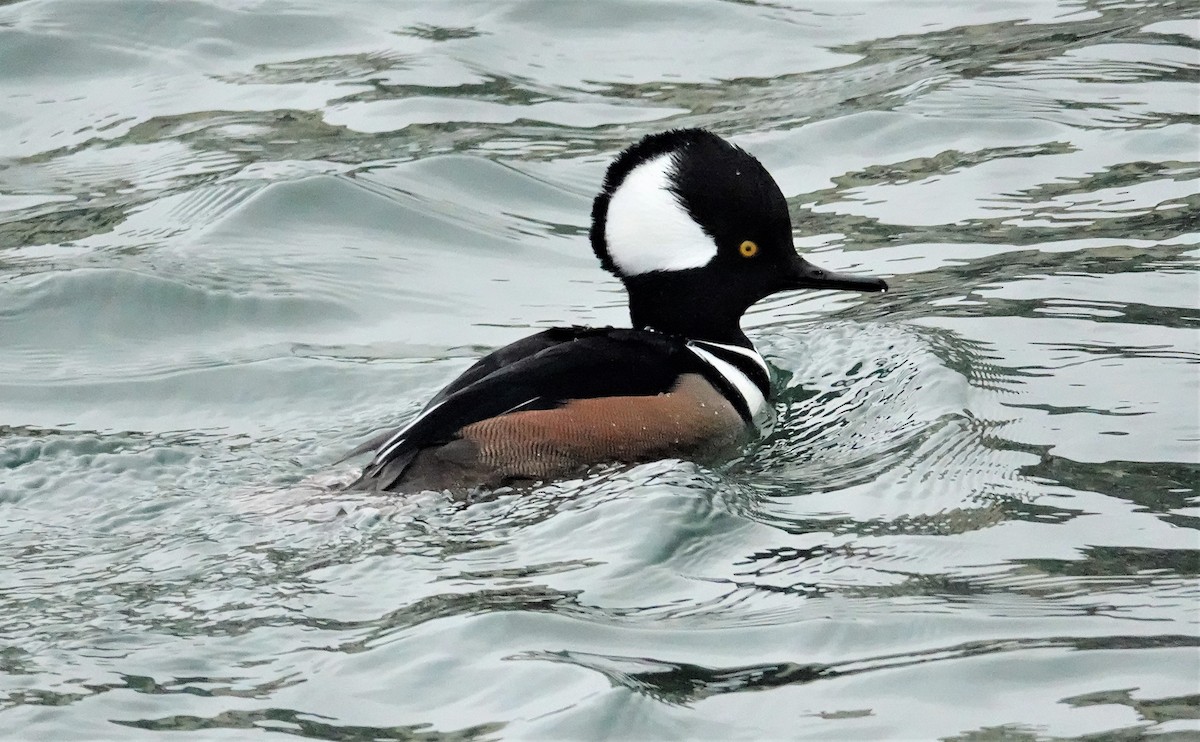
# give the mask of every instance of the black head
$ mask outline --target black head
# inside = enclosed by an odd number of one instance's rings
[[[786,201],[775,181],[756,158],[706,130],[684,129],[649,135],[623,152],[608,169],[601,192],[594,200],[590,238],[602,266],[619,277],[628,289],[632,324],[693,338],[749,345],[739,326],[741,316],[754,302],[779,291],[809,288],[885,291],[884,281],[832,273],[813,266],[796,254]]]

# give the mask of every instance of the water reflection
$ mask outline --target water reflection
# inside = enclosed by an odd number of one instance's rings
[[[958,660],[964,658],[1004,652],[1021,652],[1058,647],[1080,650],[1093,650],[1136,645],[1147,647],[1194,647],[1200,645],[1192,636],[1158,637],[1150,642],[1132,641],[1125,637],[1113,637],[1081,639],[1059,638],[1036,640],[1014,640],[967,644],[905,655],[885,655],[830,665],[783,663],[722,668],[712,668],[645,658],[605,656],[574,652],[552,652],[530,653],[512,658],[567,663],[595,671],[605,676],[611,683],[671,704],[690,705],[711,696],[728,693],[768,690],[779,686],[810,683],[863,673],[883,671],[909,665]],[[1192,719],[1191,696],[1163,700],[1180,707],[1166,714],[1170,719]],[[1098,702],[1098,698],[1071,699],[1073,703]]]

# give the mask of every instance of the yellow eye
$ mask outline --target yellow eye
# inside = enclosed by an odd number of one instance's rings
[[[742,257],[751,258],[758,254],[759,248],[757,244],[750,240],[744,240],[739,247],[739,252]]]

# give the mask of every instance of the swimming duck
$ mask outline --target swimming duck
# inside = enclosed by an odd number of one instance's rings
[[[887,290],[884,280],[836,273],[816,267],[795,252],[788,206],[780,189],[759,160],[705,129],[680,129],[649,135],[622,152],[609,167],[593,205],[590,243],[602,266],[621,280],[627,292],[632,328],[558,327],[539,332],[488,354],[440,391],[411,422],[365,442],[349,455],[373,451],[373,456],[351,488],[392,491],[492,487],[572,476],[600,463],[634,463],[669,458],[704,459],[733,449],[755,435],[770,411],[771,383],[767,365],[739,325],[750,305],[777,292],[802,289]]]

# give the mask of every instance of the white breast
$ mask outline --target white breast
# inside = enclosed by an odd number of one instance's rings
[[[696,356],[719,373],[736,391],[745,403],[755,425],[760,430],[768,425],[773,412],[760,389],[748,376],[735,366],[701,347],[696,342],[689,342],[687,346]],[[756,362],[766,370],[765,361],[754,351],[738,347],[719,344],[723,348],[733,349],[740,353],[747,355],[752,354]]]

